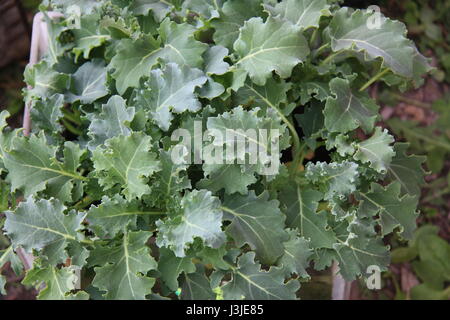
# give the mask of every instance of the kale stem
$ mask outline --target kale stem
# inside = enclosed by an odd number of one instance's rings
[[[316,50],[315,49],[314,56],[315,57],[317,57],[321,52],[329,47],[330,47],[330,43],[327,43],[323,45]]]
[[[68,131],[75,135],[80,136],[82,135],[82,131],[76,128],[71,124],[64,118],[61,119],[64,125]]]
[[[303,148],[301,145],[300,139],[297,132],[295,128],[289,120],[282,114],[280,110],[276,109],[282,120],[287,126],[291,132],[291,133],[293,137],[293,147],[292,151],[293,161],[293,167],[295,168],[298,163],[300,155],[301,152]]]
[[[138,211],[133,214],[140,215],[167,215],[167,213],[163,211]]]
[[[64,118],[65,118],[71,122],[77,125],[81,125],[81,121],[78,119],[76,115],[66,110],[61,111],[63,112]]]
[[[77,108],[73,108],[73,112],[78,119],[80,118],[81,114],[80,110]]]
[[[83,208],[91,204],[94,200],[89,196],[84,197],[84,198],[74,205],[74,208],[78,210]]]
[[[331,61],[337,56],[343,52],[343,50],[339,50],[339,51],[333,53],[328,56],[327,58],[322,61],[321,65],[325,65],[329,63]]]
[[[410,98],[403,96],[399,94],[392,94],[392,97],[402,102],[416,106],[422,108],[426,109],[430,109],[431,107],[431,105],[427,103]]]
[[[0,252],[4,253],[7,252],[12,251],[13,249],[12,245],[11,245],[5,249],[0,250]],[[2,267],[1,263],[0,265],[0,269]]]
[[[362,86],[359,90],[360,92],[365,90],[369,87],[374,83],[377,81],[390,71],[391,70],[387,68],[382,71],[379,72]]]
[[[95,242],[91,240],[85,239],[84,240],[80,240],[81,243],[88,245],[93,245]]]
[[[163,211],[157,210],[154,210],[150,211],[141,211],[127,212],[126,215],[166,215],[167,213]],[[74,205],[74,208],[78,210],[84,208],[94,202],[94,201],[96,201],[89,196],[84,197],[84,198]]]
[[[310,47],[312,47],[313,46],[315,41],[316,41],[318,34],[318,29],[315,29],[312,34],[310,41]]]
[[[292,162],[292,169],[291,169],[293,173],[296,173],[299,165],[303,163],[305,155],[306,155],[305,152],[303,152],[306,146],[306,143],[302,143],[299,148],[295,153],[294,158]]]
[[[400,295],[398,294],[403,292],[402,291],[399,284],[397,279],[393,273],[390,273],[390,276],[395,288],[396,294],[396,295]]]

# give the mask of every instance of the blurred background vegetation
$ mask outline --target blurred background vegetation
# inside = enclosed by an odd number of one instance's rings
[[[395,237],[386,240],[393,249],[393,263],[389,271],[383,274],[382,291],[368,291],[363,283],[355,282],[352,286],[351,299],[450,299],[450,43],[450,0],[413,0],[409,1],[393,0],[350,0],[342,2],[346,5],[357,8],[366,8],[371,5],[378,5],[386,16],[403,21],[408,29],[408,36],[415,41],[421,52],[432,59],[435,69],[426,80],[422,88],[404,93],[394,92],[384,85],[376,85],[371,88],[371,94],[381,107],[382,120],[381,124],[396,134],[398,140],[408,141],[411,145],[409,152],[427,156],[426,169],[428,173],[422,192],[420,204],[421,215],[418,221],[419,228],[416,232],[414,240],[408,244]],[[0,0],[0,110],[7,109],[13,116],[10,121],[11,126],[21,127],[23,104],[22,98],[23,74],[28,58],[32,19],[41,0]],[[20,279],[6,266],[0,271],[8,277],[7,295],[0,299],[34,299],[35,292],[20,285]],[[327,298],[330,285],[330,280],[318,274],[312,284],[304,286],[303,298]],[[10,28],[19,28],[18,23],[24,27],[20,30],[16,30],[17,35],[10,32]],[[5,210],[2,205],[0,191],[0,212]],[[10,26],[4,23],[7,14]],[[0,246],[4,240],[0,233]]]

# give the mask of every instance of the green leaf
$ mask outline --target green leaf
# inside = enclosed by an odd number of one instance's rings
[[[92,283],[95,287],[107,292],[103,295],[106,299],[127,300],[144,300],[146,295],[150,294],[155,281],[154,279],[146,276],[147,272],[151,270],[156,270],[157,264],[155,260],[151,257],[149,248],[145,245],[151,234],[150,232],[140,231],[134,232],[124,233],[121,241],[113,246],[96,247],[91,255],[93,258],[89,262],[91,266],[100,265],[94,268],[96,274]]]
[[[83,104],[89,104],[107,95],[109,91],[106,86],[106,81],[107,75],[104,61],[97,59],[92,59],[94,60],[85,63],[73,74],[72,79],[70,92],[66,96],[68,102],[72,103],[79,101]]]
[[[416,212],[418,198],[406,195],[400,198],[400,194],[401,186],[399,182],[393,182],[385,188],[378,184],[372,183],[370,192],[366,193],[360,191],[357,193],[358,197],[357,198],[362,201],[358,210],[360,216],[371,217],[379,214],[379,222],[382,228],[382,234],[386,235],[394,231],[395,228],[400,227],[400,232],[403,237],[407,239],[411,239],[416,228],[416,220],[418,215]]]
[[[126,102],[122,97],[115,95],[110,98],[107,103],[102,105],[102,111],[99,113],[94,113],[88,114],[88,118],[91,122],[88,129],[88,134],[91,139],[88,144],[88,147],[92,150],[98,146],[104,144],[106,140],[120,135],[129,136],[131,132],[130,128],[130,124],[133,120],[135,116],[135,107],[127,107]]]
[[[236,194],[225,198],[222,208],[224,212],[224,219],[232,222],[226,229],[226,233],[233,238],[238,247],[248,244],[256,253],[259,260],[266,264],[273,264],[283,253],[284,250],[282,242],[287,240],[288,236],[284,229],[284,222],[285,218],[279,208],[279,202],[276,200],[269,200],[269,196],[267,192],[257,196],[254,191],[250,191],[247,196],[242,196]]]
[[[331,95],[328,82],[314,81],[310,81],[301,83],[300,84],[301,104],[305,104],[310,101],[312,96],[313,97],[320,101],[324,101]]]
[[[450,280],[450,246],[447,241],[434,234],[422,235],[417,245],[417,249],[420,257],[420,261],[414,261],[413,266],[414,270],[421,280],[428,284],[430,286],[436,289],[443,289],[448,281]]]
[[[415,148],[428,151],[429,155],[434,155],[440,158],[448,152],[450,152],[450,143],[448,139],[445,135],[436,135],[434,126],[419,127],[415,121],[404,121],[398,118],[393,118],[388,120],[389,128],[399,136],[403,137]],[[441,171],[440,167],[437,171]],[[440,160],[436,162],[443,162]]]
[[[349,234],[347,239],[334,245],[334,249],[336,250],[336,260],[339,262],[340,272],[347,281],[355,280],[357,276],[366,275],[368,266],[378,266],[381,271],[386,271],[389,263],[389,249],[384,245],[382,240],[376,236],[373,225],[355,220],[348,228]]]
[[[321,106],[313,105],[305,108],[304,114],[298,115],[296,113],[295,117],[301,128],[302,128],[303,132],[307,138],[311,138],[317,133],[323,130],[324,118]]]
[[[170,63],[166,65],[164,70],[157,69],[152,71],[150,75],[150,79],[145,83],[145,89],[139,90],[135,101],[137,105],[141,107],[150,114],[153,120],[162,130],[167,131],[171,124],[173,117],[172,112],[180,114],[186,111],[195,112],[200,111],[201,105],[195,94],[195,89],[205,83],[207,79],[202,71],[197,69],[192,69],[186,66],[180,68],[177,64]]]
[[[101,237],[106,237],[108,236],[112,238],[120,232],[124,232],[129,228],[135,228],[137,216],[141,214],[147,214],[139,208],[137,201],[133,200],[129,202],[124,199],[119,195],[115,194],[113,198],[103,197],[100,205],[91,207],[87,214],[87,218],[89,221],[89,226],[95,230],[95,233]]]
[[[425,172],[421,165],[426,161],[426,157],[420,156],[407,155],[406,152],[409,146],[407,143],[396,143],[394,146],[395,155],[391,162],[387,167],[388,177],[394,181],[398,181],[401,185],[401,195],[408,194],[412,196],[418,196],[420,193],[420,185],[424,183]]]
[[[312,248],[331,248],[335,242],[335,233],[327,226],[327,216],[322,212],[317,213],[317,210],[319,202],[323,197],[322,193],[308,188],[304,188],[298,185],[296,186],[286,185],[280,192],[279,197],[283,211],[286,215],[286,225],[291,228],[296,228],[299,232],[300,236],[310,241]]]
[[[25,198],[40,191],[46,190],[46,193],[50,196],[56,197],[65,202],[72,200],[72,191],[74,182],[86,181],[88,179],[78,174],[77,169],[80,163],[80,159],[85,152],[72,142],[66,142],[64,150],[64,158],[62,162],[56,159],[56,147],[49,145],[43,134],[38,135],[40,136],[33,135],[29,138],[23,137],[14,137],[11,143],[11,149],[4,154],[4,164],[9,172],[8,177],[11,183],[11,190],[20,190],[24,192]]]
[[[63,19],[56,17],[51,17],[44,11],[43,21],[45,21],[43,28],[46,28],[48,33],[47,40],[48,48],[47,46],[46,51],[44,57],[48,62],[50,67],[56,64],[61,61],[61,57],[65,52],[72,47],[72,43],[65,43],[60,40],[62,35],[67,29],[66,24]]]
[[[13,196],[10,191],[10,185],[6,182],[5,181],[0,179],[0,212],[3,212],[9,209],[10,205],[9,202],[10,201],[10,197]],[[0,158],[0,173],[1,173],[3,166],[2,168],[1,156]],[[0,220],[0,227],[3,223],[4,222]]]
[[[23,280],[23,284],[28,285],[35,285],[44,282],[46,287],[42,289],[37,297],[40,300],[70,300],[89,299],[85,292],[72,293],[75,288],[75,283],[78,279],[72,268],[60,268],[60,269],[50,266],[43,268],[34,268],[27,272],[26,276]]]
[[[297,298],[295,294],[299,287],[299,283],[294,280],[284,284],[284,276],[282,270],[272,267],[269,271],[261,270],[260,264],[254,262],[254,253],[249,252],[244,254],[239,258],[237,268],[233,269],[232,276],[232,280],[225,284],[222,288],[225,300],[245,299],[252,300],[293,300]]]
[[[0,294],[5,295],[7,294],[6,289],[6,283],[7,285],[6,278],[2,275],[0,275]]]
[[[249,105],[262,108],[263,109],[268,109],[281,110],[281,104],[286,103],[287,99],[287,93],[291,88],[291,84],[287,83],[283,80],[279,81],[274,80],[273,78],[269,78],[264,86],[256,86],[253,82],[249,81],[246,82],[243,87],[238,90],[236,94],[236,103],[242,105]]]
[[[61,94],[56,94],[48,98],[36,101],[31,109],[31,118],[34,130],[44,130],[48,134],[54,134],[62,131],[64,129],[59,122],[60,119],[63,118],[62,108],[64,107],[64,96]]]
[[[289,230],[289,235],[290,237],[288,241],[284,242],[284,250],[283,254],[280,258],[278,263],[285,271],[285,276],[289,278],[292,274],[296,274],[302,278],[310,278],[306,270],[309,266],[309,262],[310,258],[313,253],[310,247],[310,242],[301,237],[298,237],[296,230]]]
[[[197,270],[195,273],[185,274],[184,275],[181,287],[181,300],[216,300],[216,295],[211,288],[210,281],[205,274],[204,267],[200,265],[197,265]]]
[[[26,201],[20,203],[15,212],[6,212],[5,230],[15,249],[20,246],[29,252],[36,250],[48,249],[53,255],[48,257],[50,262],[55,264],[65,262],[67,255],[65,249],[69,241],[80,241],[82,238],[78,232],[82,227],[82,222],[85,215],[72,212],[65,214],[66,208],[58,199],[43,200],[45,199],[37,200],[30,196]]]
[[[97,10],[98,10],[102,3],[100,1],[94,0],[78,0],[77,5],[81,11],[80,13],[83,15],[86,14],[91,14]],[[69,0],[51,0],[53,8],[57,8],[64,12],[64,11],[68,12],[66,11],[70,8],[69,7],[73,6],[73,1]]]
[[[161,24],[159,30],[160,37],[164,45],[164,48],[161,57],[165,62],[173,62],[179,64],[180,66],[185,65],[194,68],[201,68],[203,65],[203,55],[208,48],[207,44],[197,41],[195,37],[196,28],[186,23],[178,24],[166,18]]]
[[[42,61],[34,65],[28,65],[25,71],[24,75],[26,83],[32,88],[26,90],[26,99],[29,100],[35,98],[50,98],[52,95],[65,92],[69,84],[69,76],[66,74],[60,73],[52,69],[48,62],[46,60],[42,60]]]
[[[81,55],[85,59],[89,59],[92,49],[99,47],[106,43],[111,37],[106,34],[101,34],[99,31],[99,24],[100,16],[97,14],[92,14],[88,15],[81,15],[80,20],[79,28],[71,30],[75,38],[74,41],[75,47],[72,49],[75,55],[75,60],[76,62]]]
[[[130,87],[138,87],[140,79],[144,76],[148,75],[153,66],[155,65],[160,57],[161,48],[159,42],[149,35],[145,35],[135,40],[127,39],[120,40],[116,50],[117,54],[111,60],[110,66],[115,69],[114,73],[112,75],[116,80],[116,86],[118,93],[123,94]]]
[[[151,10],[151,12],[158,22],[161,22],[171,11],[173,7],[172,0],[158,1],[160,0],[132,0],[132,4],[130,8],[134,14],[138,15],[142,15],[147,16]]]
[[[330,15],[328,8],[330,8],[326,0],[284,0],[273,6],[269,5],[265,5],[265,9],[274,17],[280,17],[303,29],[307,29],[311,27],[318,28],[321,16],[326,16]]]
[[[191,187],[190,181],[186,174],[187,166],[182,164],[177,164],[173,162],[172,157],[171,150],[167,151],[160,150],[160,154],[161,170],[155,174],[151,185],[151,191],[152,201],[157,205],[161,203],[166,204],[170,201],[172,197],[178,194],[182,191]]]
[[[450,123],[450,107],[449,109],[450,104],[450,100],[448,99],[443,99],[439,100],[433,101],[432,108],[435,112],[439,113],[439,117],[436,121],[437,125],[440,126],[445,126],[449,121]],[[450,54],[449,57],[450,59]]]
[[[234,44],[234,48],[239,58],[236,62],[236,66],[247,71],[250,77],[255,84],[260,86],[264,85],[274,70],[281,78],[288,78],[291,74],[293,68],[298,64],[304,61],[308,55],[310,51],[306,40],[299,29],[293,26],[288,22],[283,22],[270,17],[265,22],[260,18],[253,18],[245,22],[244,26],[240,30],[239,37]]]
[[[224,189],[227,194],[232,194],[236,193],[245,194],[248,192],[248,186],[256,182],[255,171],[237,164],[221,164],[217,165],[211,164],[205,164],[203,167],[204,173],[206,177],[199,182],[196,187],[210,190],[214,192]]]
[[[152,68],[162,59],[167,62],[173,62],[178,64],[196,68],[202,67],[203,63],[202,54],[206,51],[207,45],[195,40],[194,36],[195,28],[187,24],[177,24],[167,19],[161,23],[159,30],[160,39],[156,40],[148,35],[142,36],[136,40],[126,39],[121,40],[117,47],[117,54],[113,57],[110,66],[116,70],[112,75],[116,80],[116,86],[119,93],[122,94],[130,87],[138,87],[140,79],[144,76],[149,76]],[[161,48],[161,41],[163,45]]]
[[[361,127],[365,132],[369,132],[373,130],[374,124],[377,117],[378,107],[373,100],[372,101],[366,93],[356,93],[352,92],[349,81],[341,78],[335,78],[331,80],[330,85],[331,92],[335,95],[335,98],[331,97],[328,97],[324,111],[325,121],[325,127],[331,132],[339,132],[344,133]]]
[[[353,158],[360,161],[364,163],[370,162],[370,167],[383,174],[387,172],[387,168],[390,164],[395,153],[390,145],[395,141],[394,137],[390,135],[386,129],[382,130],[382,127],[377,127],[374,134],[368,139],[359,143],[355,143],[356,152]]]
[[[240,29],[246,21],[253,17],[256,17],[262,15],[262,0],[248,0],[244,2],[240,0],[229,0],[224,3],[222,10],[220,11],[220,17],[212,20],[211,24],[215,30],[213,37],[215,43],[231,50],[236,39],[238,38]]]
[[[209,75],[214,74],[221,75],[225,73],[229,70],[229,64],[223,60],[229,55],[229,51],[225,47],[216,45],[211,47],[205,52],[204,57],[204,61],[205,65],[204,69],[205,73]]]
[[[414,300],[448,300],[450,297],[450,289],[448,288],[447,288],[443,290],[437,290],[434,288],[425,283],[412,287],[411,292],[411,298]]]
[[[342,157],[349,155],[351,156],[355,154],[355,147],[356,143],[352,143],[349,138],[349,135],[345,134],[327,133],[329,134],[325,134],[327,139],[326,146],[327,150],[331,150],[336,147],[336,152]]]
[[[165,220],[159,220],[156,224],[159,229],[157,241],[158,246],[170,248],[174,252],[177,257],[185,257],[185,249],[197,238],[201,238],[205,245],[214,248],[218,248],[225,242],[225,236],[221,228],[222,224],[222,212],[220,208],[220,201],[217,197],[213,197],[211,192],[203,190],[195,190],[186,194],[181,200],[180,208],[177,212],[171,213],[169,217]]]
[[[201,98],[206,98],[204,99],[212,100],[220,96],[224,93],[225,89],[223,85],[218,82],[214,81],[214,80],[210,75],[209,77],[208,75],[206,84],[204,84],[201,88],[197,89],[198,96]]]
[[[210,136],[213,140],[209,146],[225,147],[224,153],[226,154],[224,158],[226,164],[238,163],[246,157],[246,153],[252,160],[246,161],[247,167],[253,166],[255,171],[261,174],[265,173],[263,162],[264,159],[255,159],[255,152],[259,151],[275,158],[273,160],[277,161],[279,157],[279,151],[286,149],[289,145],[289,137],[286,126],[281,121],[276,110],[268,109],[264,113],[258,108],[247,110],[240,106],[232,109],[230,112],[225,112],[215,117],[209,117],[207,121],[207,127]],[[261,130],[266,130],[267,137],[260,136]],[[229,152],[226,148],[236,149],[234,154]],[[278,149],[273,144],[276,139],[279,143]],[[206,164],[204,168],[205,172],[208,168]],[[248,146],[251,142],[253,147]]]
[[[6,263],[10,262],[10,266],[15,273],[16,275],[20,275],[22,273],[23,269],[23,265],[21,261],[17,255],[15,253],[13,249],[13,245],[7,248],[7,249],[0,251],[0,270]],[[0,285],[0,290],[4,288],[5,287]]]
[[[106,190],[110,189],[117,185],[123,188],[122,192],[128,200],[150,193],[150,188],[147,183],[149,177],[154,173],[160,170],[160,164],[152,150],[151,137],[141,133],[132,132],[129,136],[120,136],[110,139],[105,142],[105,147],[99,147],[93,151],[93,159],[94,165],[99,182]]]
[[[393,249],[391,252],[391,262],[394,263],[406,263],[411,261],[416,258],[418,254],[416,249],[408,247],[400,247]]]
[[[82,268],[87,264],[87,259],[89,258],[91,251],[88,250],[84,245],[84,243],[78,242],[70,242],[67,248],[66,249],[67,252],[69,257],[70,257],[68,261],[66,259],[66,263],[69,262],[71,266]]]
[[[8,126],[7,120],[10,116],[10,113],[6,110],[4,110],[0,112],[0,172],[1,174],[4,168],[3,160],[5,156],[5,154],[10,147],[11,145],[11,141],[15,134],[14,132],[8,129],[4,129]]]
[[[161,278],[170,290],[175,291],[178,289],[179,285],[178,281],[178,277],[183,273],[186,275],[192,273],[196,271],[196,268],[192,261],[192,257],[188,256],[182,258],[178,257],[169,249],[162,247],[160,250],[160,257],[158,265],[158,270],[161,274]]]
[[[207,126],[212,142],[205,145],[204,154],[205,163],[203,167],[205,178],[198,183],[196,187],[205,188],[215,192],[223,188],[227,194],[239,193],[246,194],[248,185],[256,182],[255,174],[268,175],[277,175],[280,162],[280,150],[286,149],[289,145],[286,125],[282,123],[274,110],[266,110],[266,117],[261,117],[259,107],[248,111],[239,106],[216,117],[208,117]],[[266,130],[267,136],[261,136],[262,129]],[[266,154],[270,158],[266,161],[262,155]],[[208,155],[211,159],[206,162]],[[278,149],[276,143],[278,141]]]
[[[247,78],[247,73],[245,70],[237,68],[230,68],[228,72],[219,78],[219,80],[226,88],[226,94],[224,94],[222,98],[224,99],[230,97],[233,91],[236,92],[242,87],[243,87],[245,82]]]
[[[309,181],[319,186],[320,190],[324,193],[324,200],[330,200],[338,198],[343,199],[354,191],[356,190],[358,174],[358,166],[355,162],[345,161],[341,163],[334,162],[330,163],[320,162],[313,164],[311,162],[307,164],[305,176]]]
[[[208,20],[219,17],[219,12],[222,7],[223,3],[227,1],[224,0],[184,0],[182,7],[189,10],[197,13],[202,18]]]
[[[230,265],[223,259],[228,253],[227,249],[226,244],[219,248],[215,249],[205,246],[200,250],[196,252],[196,257],[202,260],[203,264],[210,265],[217,270],[217,269],[228,270],[230,269]]]
[[[375,265],[386,271],[390,262],[386,236],[412,239],[407,255],[412,267],[423,283],[415,293],[442,298],[448,293],[447,251],[436,238],[437,229],[414,232],[423,158],[406,155],[406,144],[393,145],[394,138],[375,124],[380,110],[366,88],[378,80],[401,90],[423,83],[422,74],[430,70],[429,62],[406,37],[406,29],[399,23],[375,14],[372,9],[354,11],[333,0],[81,0],[76,3],[66,0],[46,0],[42,8],[48,28],[48,51],[37,65],[27,67],[25,97],[33,120],[32,133],[6,127],[15,123],[8,112],[0,112],[0,211],[17,210],[0,219],[0,247],[0,266],[11,259],[17,272],[24,270],[13,250],[23,247],[34,256],[34,264],[26,280],[42,292],[40,298],[69,299],[143,299],[156,300],[291,299],[308,297],[297,289],[315,273],[338,263],[345,280],[368,276],[367,266]],[[436,124],[420,128],[416,123],[388,121],[391,129],[431,155],[427,166],[437,172],[443,168],[450,146],[445,128],[447,103],[433,104],[433,110],[444,115]],[[437,27],[426,9],[420,18],[418,6],[413,19]],[[50,19],[44,7],[62,14]],[[0,291],[4,291],[4,279],[0,277]],[[83,275],[81,292],[77,277]],[[7,107],[16,114],[17,105]]]
[[[390,69],[397,74],[409,78],[413,78],[415,73],[414,68],[420,68],[424,64],[428,64],[426,59],[420,60],[413,58],[417,55],[421,56],[411,41],[406,38],[407,31],[405,27],[402,23],[388,19],[381,15],[379,18],[380,26],[375,28],[369,28],[370,24],[369,19],[373,19],[374,12],[358,10],[354,11],[348,8],[342,8],[336,12],[329,26],[329,34],[333,51],[348,50],[352,50],[358,52],[363,51],[366,60],[373,60],[381,57],[384,66]]]

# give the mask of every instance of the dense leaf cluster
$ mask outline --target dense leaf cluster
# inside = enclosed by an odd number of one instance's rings
[[[395,143],[388,131],[377,126],[378,108],[366,89],[377,80],[401,89],[420,84],[421,75],[429,69],[428,63],[406,36],[405,26],[382,16],[377,27],[373,27],[374,12],[340,7],[330,0],[190,0],[78,1],[78,12],[71,1],[53,0],[52,8],[65,14],[62,19],[47,20],[49,31],[48,53],[37,65],[27,67],[25,78],[30,87],[24,94],[32,106],[32,135],[25,137],[21,130],[7,129],[5,111],[0,116],[0,167],[11,197],[23,195],[23,201],[6,213],[4,229],[12,244],[0,257],[2,263],[11,260],[17,264],[13,251],[20,247],[37,257],[23,282],[45,287],[38,297],[45,299],[154,299],[165,297],[185,299],[295,299],[301,282],[309,279],[308,268],[323,270],[336,261],[347,281],[364,275],[371,264],[386,270],[390,259],[383,237],[394,232],[409,240],[415,228],[416,209],[423,158],[407,155],[407,144]],[[269,137],[261,143],[278,140],[282,155],[277,175],[261,175],[263,164],[241,164],[238,158],[227,158],[224,164],[174,163],[170,155],[179,142],[170,139],[177,128],[187,129],[195,137],[204,133],[195,129],[195,120],[203,123],[201,130],[278,129],[279,135]],[[202,148],[229,144],[210,136],[183,156],[195,158]],[[327,157],[310,158],[318,150]],[[81,274],[81,291],[75,284]]]

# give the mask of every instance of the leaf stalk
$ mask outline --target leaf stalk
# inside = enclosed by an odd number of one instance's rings
[[[373,77],[366,82],[359,90],[361,92],[365,90],[389,72],[390,70],[391,69],[387,68],[378,73]]]

